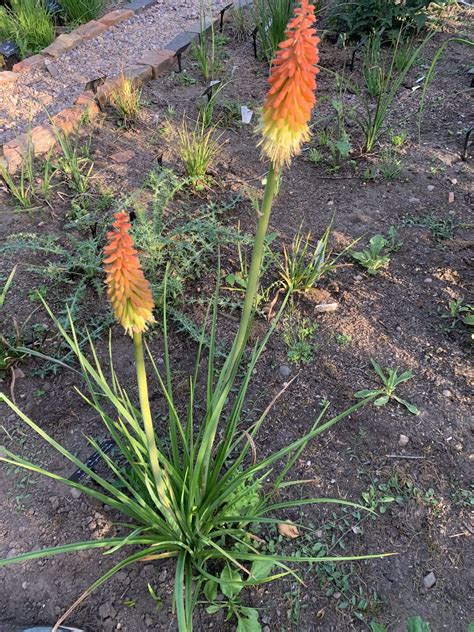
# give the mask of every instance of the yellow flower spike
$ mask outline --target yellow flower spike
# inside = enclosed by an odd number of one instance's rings
[[[114,230],[107,234],[108,243],[104,249],[104,267],[106,274],[107,295],[110,301],[116,317],[127,333],[131,335],[145,332],[149,324],[154,321],[152,312],[154,304],[150,286],[144,275],[133,240],[129,233],[131,226],[127,213],[121,211],[115,214]]]
[[[292,157],[300,152],[302,144],[310,138],[309,123],[312,109],[315,105],[316,75],[320,70],[315,67],[319,60],[318,47],[320,39],[316,36],[314,8],[307,0],[301,0],[300,6],[295,9],[294,16],[289,22],[285,34],[287,39],[279,44],[279,48],[273,61],[268,82],[270,86],[264,105],[259,130],[262,134],[261,144],[263,152],[273,163],[276,170],[289,163]]]

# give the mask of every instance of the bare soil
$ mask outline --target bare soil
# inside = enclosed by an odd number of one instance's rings
[[[379,162],[380,148],[371,156],[361,154],[362,139],[356,126],[351,127],[353,164],[346,161],[335,170],[309,162],[306,150],[285,173],[270,225],[278,237],[272,248],[290,243],[300,224],[318,238],[334,216],[331,243],[337,251],[358,237],[364,247],[369,237],[395,226],[403,246],[392,254],[389,267],[373,278],[349,258],[313,292],[296,298],[298,312],[318,326],[310,364],[291,365],[280,330],[273,336],[258,367],[246,407],[249,423],[285,385],[280,367],[288,366],[295,380],[277,402],[259,436],[256,450],[260,457],[294,440],[310,427],[326,399],[336,414],[353,404],[355,391],[378,385],[369,358],[385,366],[413,370],[414,378],[400,387],[400,395],[421,408],[418,418],[393,402],[384,407],[368,407],[337,425],[312,443],[296,464],[291,478],[313,481],[307,485],[288,489],[288,497],[337,497],[357,501],[372,488],[378,498],[392,494],[399,502],[386,502],[386,510],[360,524],[354,515],[313,506],[285,514],[285,518],[313,526],[317,536],[288,543],[269,530],[262,535],[284,549],[310,550],[318,542],[337,542],[332,554],[397,553],[392,557],[339,567],[346,580],[325,574],[315,566],[301,570],[304,586],[287,579],[244,593],[244,603],[261,609],[262,628],[269,630],[336,631],[365,630],[372,619],[397,632],[404,632],[407,618],[418,615],[429,621],[432,631],[464,632],[472,618],[472,521],[472,436],[474,424],[470,402],[472,391],[471,346],[467,329],[460,325],[447,332],[442,316],[450,300],[461,298],[472,303],[472,161],[460,160],[460,149],[472,106],[465,46],[453,44],[441,59],[428,96],[418,144],[416,111],[422,91],[411,89],[439,45],[468,22],[468,13],[454,13],[444,32],[438,33],[397,98],[388,123],[395,130],[407,129],[409,139],[400,154],[405,168],[401,180],[367,179],[364,172]],[[190,56],[185,58],[185,76],[173,74],[143,88],[144,110],[132,129],[122,129],[110,113],[89,129],[96,190],[109,186],[117,198],[135,191],[162,155],[163,164],[183,173],[175,147],[161,129],[174,110],[173,126],[185,115],[194,118],[205,86]],[[103,506],[40,477],[26,477],[3,466],[0,471],[0,557],[54,544],[97,538],[117,532],[119,517]],[[20,625],[53,622],[114,560],[96,553],[84,553],[0,569],[0,632],[10,632]],[[68,623],[92,631],[177,630],[172,608],[173,564],[151,563],[123,571],[84,602]],[[91,454],[84,435],[104,438],[102,426],[72,388],[82,380],[66,368],[56,375],[38,376],[42,361],[25,357],[0,385],[30,417],[82,459]],[[223,127],[222,152],[213,170],[217,187],[180,201],[192,208],[207,198],[219,203],[240,192],[243,200],[226,217],[227,224],[253,230],[256,218],[245,191],[261,192],[266,167],[260,160],[251,126],[234,124]],[[15,263],[19,267],[1,315],[3,335],[9,335],[33,313],[26,329],[36,322],[48,326],[43,346],[47,353],[57,344],[47,316],[27,295],[44,281],[26,268],[45,261],[39,256],[26,253],[2,254],[1,276],[4,280]],[[251,40],[239,44],[228,26],[223,99],[256,109],[264,97],[267,68],[253,57]],[[62,242],[68,229],[71,193],[58,188],[51,206],[18,213],[5,191],[0,193],[0,233],[2,240],[17,232],[57,235]],[[64,476],[72,474],[71,468],[48,449],[5,406],[1,408],[0,443]],[[136,393],[130,342],[115,325],[112,329],[116,365],[133,398]],[[314,132],[320,130],[338,92],[333,75],[322,71],[319,80]],[[195,345],[185,334],[173,331],[172,354],[178,376],[185,378],[193,363]],[[321,66],[339,73],[350,60],[351,50],[340,51],[327,40],[321,46]],[[196,630],[235,630],[235,622],[206,615],[203,608],[196,613]],[[91,288],[84,300],[84,319],[108,313],[105,301]],[[208,276],[189,282],[189,297],[212,292],[213,261]],[[49,288],[47,298],[55,308],[71,286],[70,279]],[[219,335],[228,341],[238,322],[238,314],[224,313]],[[336,312],[321,314],[315,309],[322,299],[338,301]],[[446,235],[429,229],[428,216],[443,221]],[[128,150],[135,155],[127,163],[115,163],[110,156]],[[163,353],[159,331],[149,338],[157,358]],[[227,271],[235,270],[237,255],[227,252],[222,263]],[[369,601],[359,620],[351,596]],[[146,589],[149,582],[162,600],[159,610]],[[107,357],[106,332],[97,341],[100,356]],[[268,327],[262,317],[254,322],[254,338]],[[437,583],[426,589],[423,579],[432,571]],[[161,400],[155,385],[150,395],[157,409]],[[203,314],[189,309],[189,316],[199,322]],[[406,446],[398,445],[401,433],[410,439]],[[361,81],[358,64],[353,79]],[[276,278],[270,269],[266,282]],[[345,95],[348,107],[354,97]]]

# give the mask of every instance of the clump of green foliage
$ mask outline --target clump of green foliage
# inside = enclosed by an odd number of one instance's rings
[[[415,415],[420,415],[419,409],[413,404],[395,394],[395,389],[401,384],[413,378],[414,376],[413,372],[409,370],[403,372],[399,374],[397,369],[387,368],[385,372],[375,360],[371,359],[372,366],[377,375],[380,379],[382,383],[382,387],[375,389],[364,389],[355,393],[355,398],[364,398],[368,397],[375,398],[373,402],[375,406],[385,406],[389,401],[393,399],[403,406],[410,412]]]
[[[367,270],[368,274],[373,275],[377,275],[381,269],[385,268],[389,265],[390,259],[389,254],[382,254],[387,245],[387,242],[383,235],[377,234],[370,238],[368,248],[361,251],[352,252],[352,257]]]
[[[285,291],[298,292],[304,292],[316,286],[319,281],[340,265],[339,260],[354,244],[350,244],[334,257],[328,243],[332,227],[332,221],[317,242],[313,241],[311,231],[304,235],[300,228],[289,249],[284,245],[283,252],[283,259],[279,266],[280,283]]]
[[[289,361],[295,364],[309,364],[312,360],[317,346],[314,342],[314,337],[319,327],[318,323],[312,322],[307,318],[302,316],[298,311],[293,310],[283,318],[281,323],[282,337],[287,347],[287,356]]]
[[[52,16],[43,0],[11,0],[10,7],[0,6],[0,39],[12,39],[18,47],[21,57],[38,52],[51,44],[55,36],[55,30]]]
[[[212,180],[208,172],[218,156],[220,149],[219,141],[220,135],[216,136],[214,127],[210,127],[206,128],[204,118],[196,121],[193,128],[189,128],[184,118],[182,124],[178,132],[178,148],[187,176],[192,179],[193,185],[197,190],[205,189]]]
[[[289,20],[293,12],[294,0],[256,0],[253,4],[253,18],[257,34],[257,40],[260,46],[262,56],[270,63],[273,58],[279,43],[285,39],[285,31]]]
[[[109,97],[109,103],[116,112],[125,126],[129,125],[137,118],[141,108],[141,87],[136,84],[132,79],[122,74],[119,79],[116,87]]]
[[[428,9],[431,4],[441,6],[445,4],[447,0],[412,0],[405,2],[396,2],[392,0],[360,0],[356,2],[349,0],[344,0],[331,3],[328,19],[331,28],[337,33],[340,44],[345,44],[351,41],[357,41],[374,33],[384,34],[391,39],[396,39],[401,29],[408,33],[419,32],[425,25],[429,16]]]

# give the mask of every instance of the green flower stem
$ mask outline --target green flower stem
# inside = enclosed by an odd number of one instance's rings
[[[140,405],[145,433],[147,441],[148,449],[152,471],[159,497],[166,506],[170,505],[166,500],[162,476],[159,464],[158,451],[156,444],[152,418],[149,402],[147,380],[144,357],[142,337],[142,333],[133,333],[133,340],[134,350]]]
[[[246,290],[243,309],[238,332],[234,341],[230,356],[229,369],[232,373],[235,363],[239,361],[248,339],[259,282],[264,250],[264,244],[269,222],[273,201],[277,187],[279,174],[279,170],[272,164],[269,169],[261,212],[256,232]]]
[[[255,237],[242,314],[238,330],[231,350],[224,366],[214,393],[213,410],[215,414],[207,430],[206,441],[202,443],[198,456],[198,461],[201,461],[202,467],[200,474],[200,484],[201,494],[206,489],[208,481],[208,474],[221,411],[230,390],[249,336],[250,328],[254,311],[255,298],[257,293],[264,251],[264,244],[269,222],[273,200],[277,188],[279,172],[272,163],[269,169],[266,186]]]

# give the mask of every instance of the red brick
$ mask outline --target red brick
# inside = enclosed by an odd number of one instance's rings
[[[2,71],[4,72],[0,72],[0,86],[3,85],[10,83],[16,82],[18,79],[18,73],[14,73],[10,71]]]
[[[37,54],[23,60],[14,65],[12,69],[14,73],[21,73],[28,72],[36,68],[41,67],[45,64],[45,58],[42,54]]]
[[[108,27],[110,27],[128,19],[134,15],[134,11],[127,9],[118,9],[108,13],[98,20],[100,22]]]
[[[43,124],[45,125],[38,126],[32,129],[30,133],[30,140],[32,144],[35,156],[47,153],[56,145],[56,139],[53,131],[53,127],[49,124]]]
[[[153,50],[146,54],[137,61],[137,65],[149,65],[152,69],[154,79],[170,70],[176,62],[176,57],[174,51],[162,50]]]
[[[110,95],[119,85],[119,78],[113,78],[115,79],[106,80],[103,84],[99,86],[96,93],[96,97],[103,108],[108,102]]]
[[[68,34],[63,34],[59,35],[53,43],[44,49],[42,52],[55,58],[57,58],[61,56],[73,48],[82,41],[81,36],[72,32]]]
[[[100,111],[96,101],[95,94],[91,91],[87,91],[78,96],[74,102],[74,105],[80,107],[84,113],[87,113],[90,118],[94,118]]]
[[[91,20],[74,30],[71,34],[77,36],[79,36],[82,41],[86,41],[94,38],[100,35],[108,29],[107,25],[95,20]]]
[[[9,174],[14,174],[23,162],[23,156],[26,154],[28,146],[28,139],[27,134],[22,134],[11,141],[3,145],[3,155],[6,161]]]
[[[148,65],[136,65],[125,68],[123,72],[123,76],[127,77],[128,79],[132,80],[135,85],[140,85],[145,82],[153,78],[153,74],[152,67]]]
[[[73,107],[64,109],[54,116],[52,118],[54,125],[61,129],[67,136],[77,130],[83,118],[85,112],[82,106],[75,106]]]

